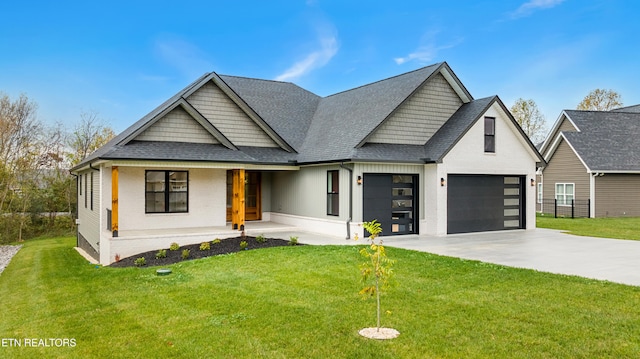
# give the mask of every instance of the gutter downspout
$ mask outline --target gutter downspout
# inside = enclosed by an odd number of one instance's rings
[[[346,222],[346,226],[347,234],[345,239],[347,240],[351,239],[350,232],[350,224],[352,220],[353,206],[353,169],[346,166],[342,163],[344,162],[340,163],[340,167],[349,171],[349,216]]]

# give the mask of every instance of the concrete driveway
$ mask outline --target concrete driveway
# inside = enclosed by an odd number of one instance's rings
[[[520,230],[451,235],[444,237],[436,237],[411,235],[385,238],[385,245],[395,247],[427,252],[436,254],[480,261],[559,274],[573,275],[631,285],[640,286],[640,241],[622,240],[569,235],[556,230],[538,228],[534,230]],[[300,243],[317,244],[360,244],[365,242],[325,237],[299,232]]]

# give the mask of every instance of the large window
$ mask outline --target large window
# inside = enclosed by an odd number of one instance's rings
[[[339,170],[333,170],[331,171],[327,171],[327,215],[339,216]]]
[[[145,213],[181,213],[188,212],[188,171],[164,171],[148,170],[145,174]]]
[[[574,199],[575,189],[575,185],[572,183],[555,183],[555,198],[557,201],[557,205],[567,206],[571,205]]]
[[[484,151],[490,153],[495,153],[495,118],[491,117],[484,117]]]
[[[539,182],[537,185],[537,203],[542,203],[543,201],[543,184]]]
[[[93,211],[94,195],[94,174],[95,173],[91,172],[90,177],[91,182],[90,185],[90,197],[91,195],[90,202],[90,210]]]

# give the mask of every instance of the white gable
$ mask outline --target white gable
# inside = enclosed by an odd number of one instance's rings
[[[438,73],[420,88],[387,119],[375,132],[367,142],[374,143],[408,144],[417,145],[424,145],[432,136],[457,110],[463,103],[460,98],[442,74]]]
[[[520,133],[508,116],[503,110],[498,103],[494,103],[472,126],[458,143],[448,152],[443,160],[447,173],[490,174],[521,175],[534,176],[538,158],[536,153],[532,150],[527,141]],[[484,153],[484,117],[495,117],[495,153]]]
[[[237,146],[270,147],[279,147],[258,125],[229,98],[220,88],[210,81],[204,85],[186,99],[187,101],[210,122],[230,141]]]
[[[179,142],[218,144],[219,142],[181,107],[179,105],[161,118],[135,138],[135,140],[144,141],[156,141]]]

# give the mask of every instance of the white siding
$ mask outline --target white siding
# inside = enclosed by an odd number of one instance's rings
[[[535,221],[536,187],[529,185],[531,179],[536,179],[536,164],[537,158],[535,153],[528,145],[499,105],[495,102],[445,157],[436,175],[440,174],[446,180],[445,174],[478,174],[501,175],[521,175],[526,176],[526,209],[527,215],[526,220],[527,228],[535,228]],[[495,153],[484,153],[484,116],[495,117]],[[440,210],[445,209],[441,217],[446,217],[446,198],[441,198],[445,202],[437,204]],[[442,228],[437,228],[440,234]]]
[[[217,144],[219,142],[181,107],[177,107],[161,118],[137,137],[136,140],[145,141],[162,141],[183,142],[200,143]]]
[[[215,126],[220,132],[236,146],[273,147],[279,147],[276,143],[220,89],[213,82],[209,82],[188,97],[187,101]]]
[[[145,214],[145,170],[151,170],[156,168],[141,168],[119,167],[119,232],[130,230],[190,228],[199,227],[226,226],[226,171],[215,169],[189,169],[189,203],[188,213],[177,213]]]
[[[462,101],[442,75],[438,74],[425,84],[379,127],[368,141],[372,143],[383,143],[424,145],[431,137],[451,116],[462,105]]]
[[[318,166],[302,167],[299,171],[291,172],[274,172],[272,179],[271,206],[272,212],[308,217],[321,218],[337,220],[346,220],[349,215],[349,196],[349,173],[347,169],[342,169],[337,165],[331,166]],[[327,216],[327,174],[328,170],[339,170],[339,189],[340,199],[339,216]]]
[[[82,195],[79,195],[78,212],[78,218],[80,221],[78,231],[99,254],[100,228],[100,172],[92,170],[87,170],[79,174],[82,178]],[[91,188],[91,175],[93,173],[93,193]],[[91,202],[92,192],[93,194],[93,210],[91,206]],[[85,205],[85,198],[86,200],[86,208]]]

